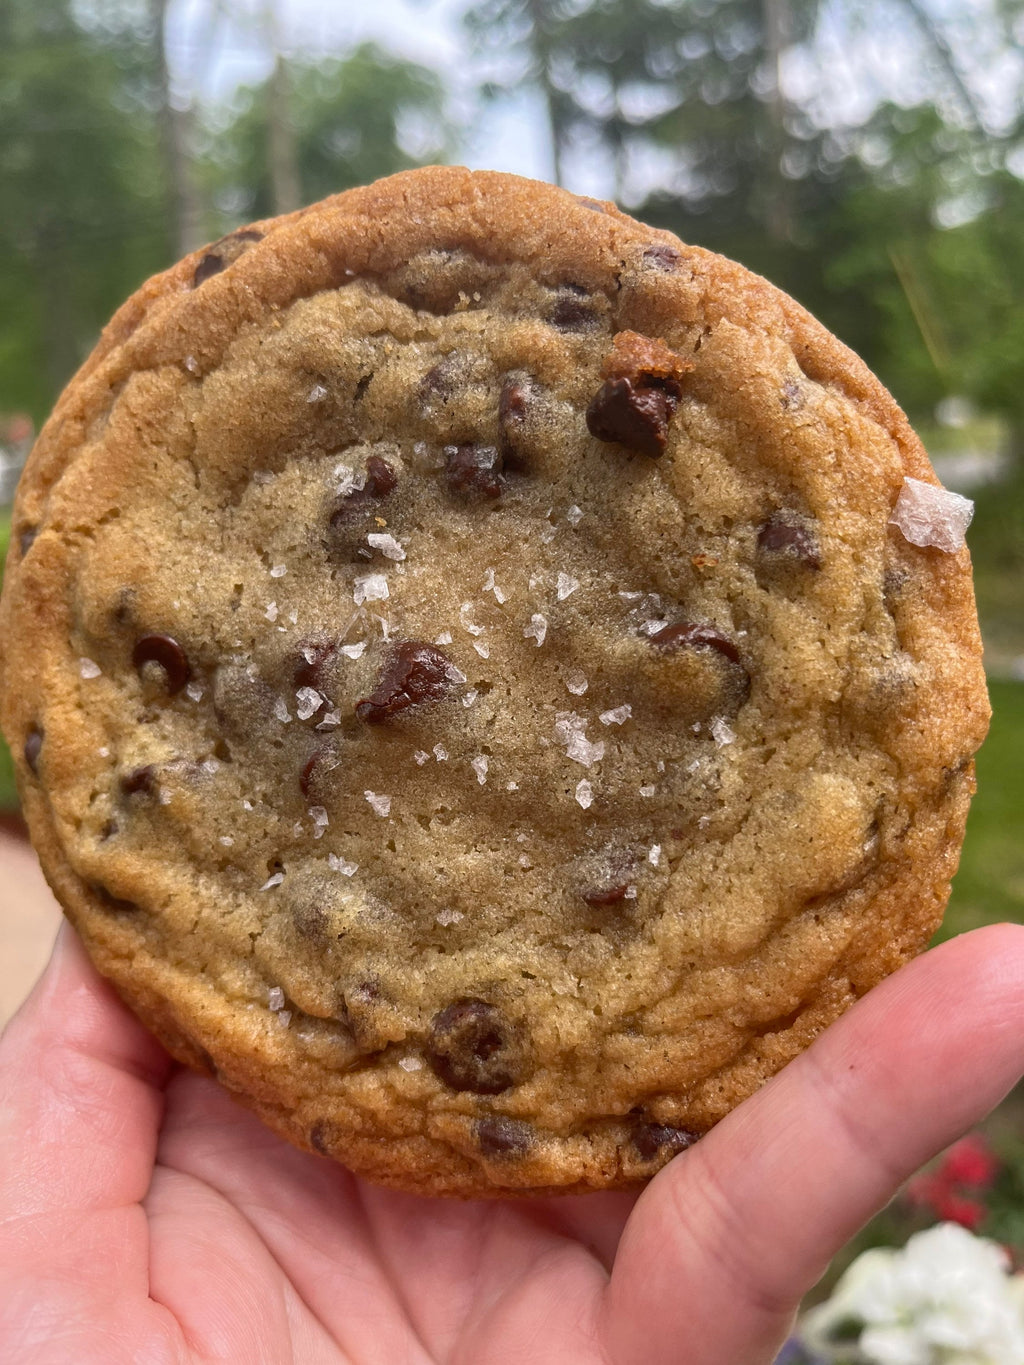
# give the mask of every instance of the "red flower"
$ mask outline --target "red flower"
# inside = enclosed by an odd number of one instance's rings
[[[987,1211],[980,1199],[970,1197],[970,1193],[980,1193],[988,1189],[995,1180],[999,1167],[999,1162],[981,1135],[970,1135],[952,1146],[934,1170],[918,1174],[908,1184],[905,1194],[911,1203],[929,1210],[940,1220],[955,1222],[973,1231],[984,1221]]]

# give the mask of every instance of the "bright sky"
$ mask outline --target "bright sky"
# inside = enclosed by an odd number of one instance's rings
[[[362,41],[374,40],[387,49],[440,71],[452,93],[454,115],[470,130],[460,154],[466,163],[550,179],[552,168],[544,118],[537,98],[527,93],[484,107],[474,103],[473,88],[485,75],[470,48],[460,18],[470,0],[234,0],[222,7],[217,0],[178,0],[170,9],[169,53],[183,90],[196,90],[206,97],[225,98],[237,85],[260,80],[269,70],[270,25],[276,25],[275,41],[283,52],[314,56],[338,55]],[[820,30],[827,58],[826,70],[792,52],[782,74],[791,94],[811,98],[822,121],[858,122],[882,95],[909,104],[929,90],[920,31],[911,17],[909,0],[876,0],[868,7],[845,0],[822,0]],[[991,12],[996,0],[926,0],[926,7],[953,52],[975,100],[993,127],[1006,123],[1020,106],[1024,84],[1024,21],[1017,51],[999,44]],[[581,157],[571,169],[570,187],[582,193],[610,194],[610,183],[602,168]],[[232,11],[232,23],[221,18],[211,27],[210,16],[223,8]],[[661,168],[653,163],[644,173],[656,180]]]

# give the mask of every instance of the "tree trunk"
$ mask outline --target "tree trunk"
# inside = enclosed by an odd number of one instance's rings
[[[166,50],[166,18],[170,0],[150,0],[150,11],[154,27],[160,98],[160,121],[172,234],[176,257],[184,256],[205,242],[202,208],[192,169],[191,148],[191,108],[177,109],[172,102],[171,83]]]

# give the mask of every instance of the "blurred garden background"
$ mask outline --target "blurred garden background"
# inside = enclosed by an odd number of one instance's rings
[[[236,226],[408,166],[446,160],[530,174],[618,202],[636,215],[738,259],[793,294],[866,359],[910,413],[945,484],[976,499],[972,548],[994,710],[992,733],[978,760],[979,789],[945,935],[997,919],[1024,919],[1024,30],[1024,0],[377,0],[370,7],[332,0],[0,0],[0,564],[17,472],[57,393],[89,351],[108,315],[150,274]],[[1005,1163],[991,1183],[993,1230],[1024,1255],[1024,1139],[1014,1102],[993,1120],[990,1137]],[[0,750],[0,812],[17,809],[8,755]],[[899,1237],[881,1223],[868,1237]]]

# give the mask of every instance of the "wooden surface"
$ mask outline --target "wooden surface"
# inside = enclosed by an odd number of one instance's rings
[[[4,1025],[26,996],[47,961],[61,916],[60,909],[46,884],[31,846],[16,834],[0,827],[0,1028]]]

